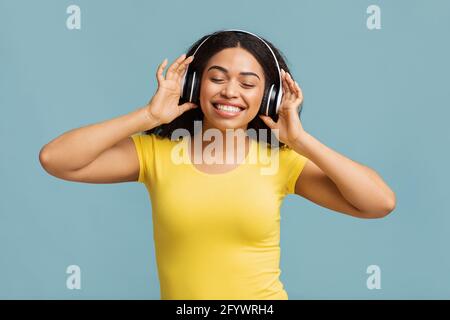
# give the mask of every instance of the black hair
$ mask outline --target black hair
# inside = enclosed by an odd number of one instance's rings
[[[278,83],[278,71],[272,54],[265,44],[261,40],[250,34],[243,32],[235,31],[229,32],[219,31],[204,36],[193,44],[187,51],[187,57],[193,54],[200,44],[208,37],[211,37],[202,44],[200,49],[196,53],[194,59],[189,65],[189,69],[193,69],[197,71],[198,79],[202,79],[202,74],[207,63],[212,56],[224,49],[240,47],[252,54],[262,67],[266,78],[264,93],[272,83]],[[186,129],[192,137],[194,134],[194,121],[202,121],[204,115],[199,105],[198,107],[187,111],[170,122],[145,131],[146,134],[155,134],[162,137],[170,137],[174,130],[180,128]],[[273,134],[270,129],[257,114],[247,125],[247,129],[254,129],[256,132],[256,137],[258,141],[261,139],[259,135],[259,129],[266,129],[266,132],[270,132],[266,136],[268,147],[273,146],[270,141]],[[281,51],[277,49],[274,45],[259,35],[270,47],[276,56],[280,68],[291,74],[286,62],[287,61]],[[180,97],[179,105],[188,102]],[[286,145],[279,140],[278,144],[281,148]],[[278,114],[271,118],[276,122],[278,119]],[[266,96],[261,104],[267,103]]]

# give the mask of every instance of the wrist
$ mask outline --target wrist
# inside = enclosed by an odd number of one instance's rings
[[[308,148],[308,144],[312,136],[310,135],[305,131],[303,131],[303,132],[288,143],[289,146],[296,151],[304,155],[306,154]]]
[[[139,131],[146,131],[154,128],[162,124],[161,123],[161,122],[152,115],[149,111],[149,105],[145,105],[147,106],[142,107],[137,110],[136,111],[138,115],[141,130]]]

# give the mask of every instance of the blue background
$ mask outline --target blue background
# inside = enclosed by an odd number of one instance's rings
[[[156,90],[155,70],[166,56],[171,62],[203,35],[220,29],[235,28],[248,30],[268,39],[285,54],[294,77],[302,87],[305,99],[302,120],[305,129],[323,143],[346,156],[375,169],[397,194],[397,208],[387,218],[376,220],[362,220],[328,210],[295,195],[286,198],[281,210],[281,279],[291,299],[377,299],[450,298],[450,218],[448,196],[449,131],[450,1],[294,1],[226,1],[24,1],[0,0],[0,138],[2,148],[0,162],[0,299],[159,299],[159,287],[154,252],[150,202],[144,186],[137,183],[95,185],[63,181],[48,175],[40,166],[37,156],[42,145],[68,130],[126,114],[147,103]],[[66,289],[66,268],[73,264],[80,266],[82,290]],[[366,8],[372,3],[381,7],[381,30],[368,30]],[[66,9],[71,3],[81,7],[81,30],[68,30]],[[381,268],[381,290],[368,290],[366,268],[373,263]]]

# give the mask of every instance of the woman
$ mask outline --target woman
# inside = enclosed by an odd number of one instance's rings
[[[157,68],[158,89],[148,104],[120,117],[66,132],[43,147],[40,153],[40,162],[48,173],[65,180],[92,183],[111,183],[137,181],[145,184],[151,199],[156,254],[162,299],[287,299],[288,295],[279,279],[280,239],[279,227],[281,202],[287,194],[296,194],[331,210],[361,218],[382,218],[395,208],[395,195],[375,171],[351,160],[324,145],[303,129],[299,115],[303,98],[299,85],[291,76],[285,61],[278,50],[269,42],[245,32],[223,31],[203,37],[169,67],[164,77],[167,58]],[[281,69],[282,95],[277,114],[262,115],[268,89],[280,76],[278,65]],[[199,90],[190,103],[186,98],[184,77],[189,69],[198,72]],[[261,146],[268,146],[269,161],[262,160]],[[274,170],[263,172],[268,163]],[[281,146],[273,145],[273,135]],[[263,137],[263,129],[271,133]],[[200,123],[200,133],[194,126]]]

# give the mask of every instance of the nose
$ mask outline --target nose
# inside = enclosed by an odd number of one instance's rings
[[[222,89],[221,94],[226,97],[228,98],[237,97],[238,95],[238,88],[236,88],[236,85],[239,85],[234,82],[235,81],[229,81]]]

